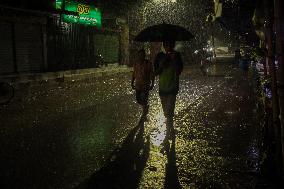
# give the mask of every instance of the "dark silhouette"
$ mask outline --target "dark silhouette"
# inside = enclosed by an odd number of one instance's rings
[[[155,75],[159,77],[159,94],[161,102],[164,115],[166,119],[167,130],[174,130],[173,125],[174,111],[175,109],[176,97],[179,91],[179,77],[183,69],[183,62],[180,54],[174,50],[175,45],[175,41],[167,41],[162,43],[166,53],[161,52],[157,54],[154,64]]]
[[[133,73],[131,83],[132,88],[135,90],[137,103],[141,105],[143,110],[143,115],[147,116],[146,115],[148,112],[149,106],[148,101],[149,95],[149,91],[153,89],[154,85],[155,78],[153,72],[152,65],[146,58],[146,54],[144,49],[142,49],[138,51],[136,61],[133,67]]]
[[[164,147],[166,148],[168,163],[167,161],[166,168],[165,183],[164,188],[167,189],[180,189],[182,188],[179,181],[178,176],[178,170],[176,164],[176,160],[175,141],[176,135],[173,133],[171,135],[172,142],[170,146],[169,143]]]
[[[149,136],[145,143],[143,138],[144,132],[144,124],[145,118],[143,115],[140,119],[138,126],[132,129],[124,141],[121,147],[113,151],[111,156],[106,165],[96,172],[88,179],[83,183],[76,188],[81,189],[94,189],[92,188],[101,189],[133,189],[138,188],[139,183],[149,155],[150,145]]]

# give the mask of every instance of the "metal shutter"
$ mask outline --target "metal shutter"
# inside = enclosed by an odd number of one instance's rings
[[[106,63],[118,63],[119,61],[119,39],[117,35],[106,35],[98,34],[100,35],[95,35],[94,39],[95,53],[95,54],[99,55],[100,53],[104,58]]]
[[[40,26],[36,25],[19,23],[16,23],[15,28],[16,47],[16,51],[17,57],[16,55],[18,71],[21,72],[37,72],[42,71],[43,65],[43,53],[41,35],[41,30]]]
[[[94,46],[95,54],[98,55],[103,55],[101,56],[105,57],[105,53],[104,42],[104,35],[102,35],[98,34],[100,35],[95,35],[94,38],[94,44],[95,48]]]
[[[0,23],[0,74],[2,74],[13,73],[14,71],[13,57],[12,36],[12,25],[8,23]]]

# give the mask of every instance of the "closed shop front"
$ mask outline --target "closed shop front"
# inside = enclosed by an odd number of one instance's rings
[[[12,34],[12,24],[10,23],[0,22],[0,74],[7,74],[12,73],[16,70],[14,70],[13,51]]]
[[[25,22],[26,18],[20,21],[21,22],[10,19],[11,21],[0,20],[0,74],[4,75],[9,74],[27,72],[40,72],[44,71],[44,56],[43,37],[42,24],[29,22],[29,21]]]
[[[41,27],[40,25],[28,24],[20,23],[16,23],[15,26],[15,30],[16,52],[16,56],[18,72],[39,72],[43,70],[43,51],[42,38],[41,33],[42,35]]]
[[[94,37],[94,44],[95,54],[97,55],[101,55],[103,56],[106,63],[109,64],[115,63],[119,63],[119,36],[114,34],[113,35],[107,34],[96,34]]]

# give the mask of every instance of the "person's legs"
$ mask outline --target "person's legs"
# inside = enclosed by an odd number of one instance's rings
[[[136,100],[138,104],[142,107],[142,116],[145,117],[147,115],[149,107],[148,102],[149,91],[147,90],[136,90]]]
[[[164,114],[165,117],[168,118],[173,118],[174,114],[175,104],[176,99],[176,95],[163,95],[165,96],[160,96],[160,98]]]
[[[174,130],[173,127],[173,123],[174,113],[175,107],[176,95],[167,95],[163,96],[160,96],[162,106],[165,118],[166,118],[167,136],[171,136],[172,135]]]
[[[169,135],[169,136],[173,136],[174,134],[174,120],[173,122],[174,115],[175,105],[176,99],[176,95],[169,95],[168,100],[168,110],[167,123],[166,121],[167,128]]]
[[[161,96],[163,95],[160,95],[160,98],[163,111],[165,118],[167,118],[167,108],[168,110],[167,106],[168,102],[168,97],[165,95]]]
[[[168,113],[169,117],[174,117],[175,104],[176,100],[176,95],[169,95],[168,104]]]
[[[136,100],[139,105],[143,104],[142,103],[141,96],[141,91],[140,90],[136,90],[135,92],[136,96]]]
[[[141,99],[142,103],[141,103],[143,110],[143,115],[147,115],[149,107],[148,102],[149,95],[149,91],[147,90],[145,90],[141,92]]]

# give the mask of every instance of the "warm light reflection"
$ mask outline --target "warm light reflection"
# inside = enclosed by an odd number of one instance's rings
[[[155,115],[154,116],[154,127],[156,128],[151,134],[151,141],[153,145],[157,146],[161,145],[161,144],[165,138],[166,132],[166,126],[165,122],[166,120],[163,114],[163,111],[161,110]]]
[[[170,3],[168,2],[172,3],[176,3],[176,0],[154,0],[154,2],[161,2]]]

